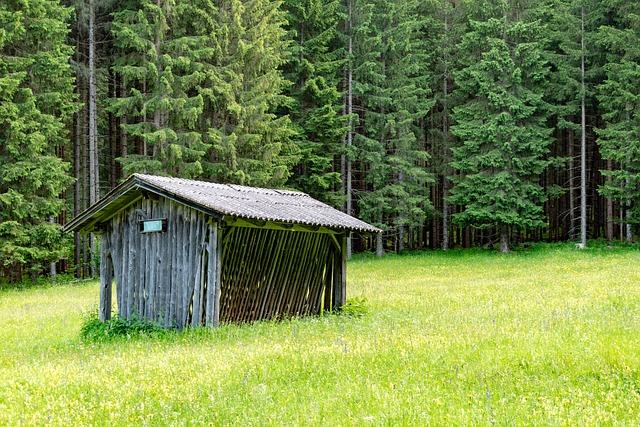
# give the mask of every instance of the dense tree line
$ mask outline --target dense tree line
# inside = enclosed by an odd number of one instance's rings
[[[75,236],[73,243],[61,235],[59,227],[135,171],[257,186],[296,188],[383,228],[383,235],[352,239],[348,250],[401,251],[405,249],[495,246],[505,251],[522,242],[575,240],[584,246],[588,238],[632,240],[640,215],[640,5],[624,0],[501,0],[109,0],[7,0],[0,5],[0,276],[14,280],[62,268],[82,276],[91,274],[95,250],[91,236]]]

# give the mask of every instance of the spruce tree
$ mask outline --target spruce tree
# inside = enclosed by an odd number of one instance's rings
[[[608,62],[605,66],[606,78],[598,89],[598,97],[603,112],[604,126],[598,130],[598,142],[603,158],[610,160],[617,166],[614,170],[605,170],[601,173],[609,178],[600,189],[601,193],[619,202],[625,211],[624,221],[627,225],[626,238],[630,241],[633,237],[633,227],[640,223],[640,138],[640,109],[640,6],[635,3],[622,3],[615,6],[616,26],[611,25],[602,27],[599,37],[601,45],[608,51]]]
[[[395,2],[385,0],[362,2],[357,10],[358,21],[355,33],[356,47],[354,92],[363,102],[363,109],[355,140],[359,159],[368,189],[361,194],[358,203],[361,216],[379,226],[391,230],[396,238],[398,250],[402,250],[406,228],[421,225],[432,208],[428,197],[429,185],[433,180],[427,168],[428,155],[424,149],[425,136],[419,124],[434,104],[429,88],[428,51],[423,43],[423,36],[427,23],[424,16],[419,13],[418,2],[410,0]]]
[[[0,276],[7,276],[12,280],[19,280],[26,271],[33,276],[48,268],[50,263],[65,256],[69,248],[57,224],[50,220],[62,213],[65,203],[60,195],[72,181],[68,174],[70,166],[56,155],[67,143],[66,125],[74,110],[73,80],[69,62],[72,50],[65,42],[69,31],[67,21],[72,11],[55,1],[41,0],[3,1],[0,5]]]
[[[137,142],[138,150],[121,159],[125,174],[144,172],[189,177],[199,177],[203,171],[202,162],[209,146],[203,141],[203,133],[199,127],[204,101],[199,86],[204,79],[207,64],[212,61],[214,50],[210,48],[208,28],[201,26],[202,14],[211,14],[215,17],[213,1],[177,2],[170,0],[140,0],[131,3],[114,13],[112,32],[117,53],[114,69],[122,78],[127,91],[123,96],[113,99],[110,108],[117,116],[127,118],[122,126],[130,142]]]
[[[341,114],[341,97],[340,84],[342,71],[345,61],[338,26],[343,13],[340,0],[286,0],[283,5],[287,13],[287,25],[290,55],[288,63],[284,67],[285,76],[290,83],[288,94],[292,99],[285,110],[291,118],[297,132],[295,142],[300,149],[301,158],[292,175],[289,184],[335,206],[340,206],[344,203],[341,188],[341,175],[336,161],[341,151],[342,140],[346,131],[346,117]]]
[[[205,166],[204,176],[212,180],[259,186],[283,186],[291,174],[291,167],[299,161],[299,149],[292,141],[296,133],[288,116],[276,114],[279,108],[291,100],[283,94],[287,83],[280,68],[286,61],[287,47],[284,15],[280,1],[262,0],[221,0],[218,6],[219,12],[216,19],[212,42],[216,53],[212,66],[207,69],[206,80],[200,85],[205,103],[203,121],[206,126],[206,141],[212,145]]]
[[[465,36],[461,45],[465,67],[456,74],[458,92],[468,100],[454,109],[453,117],[456,123],[451,130],[460,140],[462,144],[454,149],[452,167],[459,173],[452,176],[453,187],[449,201],[463,206],[463,211],[454,215],[455,222],[481,228],[494,227],[499,233],[502,251],[509,251],[509,231],[514,228],[527,229],[544,226],[543,207],[545,196],[539,180],[548,163],[546,159],[549,150],[551,130],[547,127],[548,107],[543,99],[545,81],[550,70],[543,54],[543,39],[544,27],[537,21],[527,22],[519,11],[505,10],[503,17],[471,22],[471,29]]]

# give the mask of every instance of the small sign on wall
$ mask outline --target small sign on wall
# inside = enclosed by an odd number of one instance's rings
[[[165,217],[162,219],[158,219],[144,220],[140,221],[140,233],[167,232],[168,221]]]

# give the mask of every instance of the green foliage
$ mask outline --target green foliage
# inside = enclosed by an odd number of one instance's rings
[[[117,53],[114,69],[123,79],[127,95],[112,100],[110,108],[117,116],[127,119],[122,128],[138,147],[138,152],[121,159],[126,174],[137,172],[174,175],[186,177],[197,177],[203,173],[202,161],[210,146],[204,142],[200,124],[204,106],[204,100],[199,87],[205,81],[210,62],[214,60],[215,51],[210,45],[209,28],[205,25],[215,19],[215,10],[212,1],[202,1],[186,3],[165,0],[159,2],[148,0],[139,0],[114,13],[112,32]],[[212,15],[203,22],[199,19],[205,14]]]
[[[66,43],[70,10],[54,1],[31,0],[19,2],[10,1],[0,3],[0,276],[6,276],[13,280],[19,280],[25,271],[35,276],[49,263],[64,257],[69,249],[69,244],[53,221],[65,208],[61,194],[73,180],[68,176],[69,164],[58,157],[58,152],[67,145],[67,124],[75,108],[73,92],[73,79],[69,62],[73,50]]]
[[[129,319],[122,318],[116,315],[111,319],[107,321],[100,321],[97,312],[92,312],[86,316],[80,331],[80,334],[83,340],[91,342],[101,342],[124,338],[129,339],[139,337],[158,337],[162,336],[168,332],[168,330],[148,320],[135,318]]]
[[[358,204],[362,218],[384,228],[390,227],[394,229],[422,224],[432,208],[428,195],[433,178],[426,168],[430,156],[425,150],[425,134],[420,124],[434,104],[430,91],[429,55],[423,39],[430,22],[419,7],[419,2],[378,0],[356,3],[354,15],[354,54],[352,60],[354,71],[354,91],[357,98],[361,99],[363,112],[356,130],[355,142],[357,158],[366,172],[364,177],[367,191],[359,195]]]
[[[612,160],[618,168],[614,170],[601,171],[603,175],[610,178],[600,189],[603,194],[619,202],[628,209],[626,223],[640,224],[640,141],[638,137],[640,133],[640,50],[640,7],[634,3],[620,8],[617,12],[622,24],[620,29],[608,25],[600,29],[600,43],[609,52],[608,61],[605,66],[606,78],[598,88],[598,97],[603,112],[604,126],[598,130],[598,142],[603,158]]]
[[[243,1],[237,0],[227,0],[219,3],[211,39],[217,55],[202,90],[205,106],[205,113],[202,119],[207,124],[206,139],[212,146],[208,160],[204,167],[204,176],[212,180],[249,185],[278,187],[286,183],[290,175],[292,166],[299,161],[299,148],[292,142],[296,132],[289,117],[276,115],[277,109],[290,100],[282,94],[287,83],[280,68],[285,64],[288,46],[284,27],[286,22],[280,1],[264,0]]]
[[[289,180],[290,185],[334,206],[342,206],[344,199],[341,189],[342,182],[339,170],[335,168],[337,157],[344,152],[342,146],[346,130],[346,117],[341,111],[343,107],[340,87],[343,69],[345,65],[344,50],[338,26],[344,14],[340,0],[287,0],[282,4],[287,13],[287,37],[290,42],[288,53],[289,60],[284,66],[285,77],[290,81],[288,95],[292,98],[286,109],[296,129],[295,143],[299,147],[301,158]]]
[[[369,313],[369,309],[366,298],[362,297],[354,297],[352,298],[348,298],[343,306],[341,307],[340,314],[351,317],[363,317]]]
[[[514,21],[506,17],[471,22],[471,29],[463,39],[464,68],[456,73],[457,91],[466,97],[467,101],[454,109],[453,117],[456,123],[451,130],[460,140],[462,145],[453,149],[454,158],[451,164],[458,173],[451,177],[454,187],[451,192],[450,202],[464,206],[463,211],[454,215],[456,223],[481,227],[497,227],[502,230],[512,227],[529,229],[545,225],[543,213],[544,191],[539,184],[540,176],[548,164],[547,156],[551,139],[547,121],[549,109],[543,98],[549,67],[544,55],[544,27],[537,21],[528,21],[523,18]]]

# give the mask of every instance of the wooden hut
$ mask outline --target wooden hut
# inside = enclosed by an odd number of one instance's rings
[[[242,322],[311,314],[338,309],[346,300],[346,239],[349,232],[376,233],[378,229],[299,192],[238,186],[139,174],[135,174],[65,226],[66,231],[92,232],[101,234],[100,297],[99,317],[103,320],[110,319],[112,308],[112,286],[115,281],[118,314],[125,318],[136,317],[148,319],[168,327],[215,326],[222,322]]]

